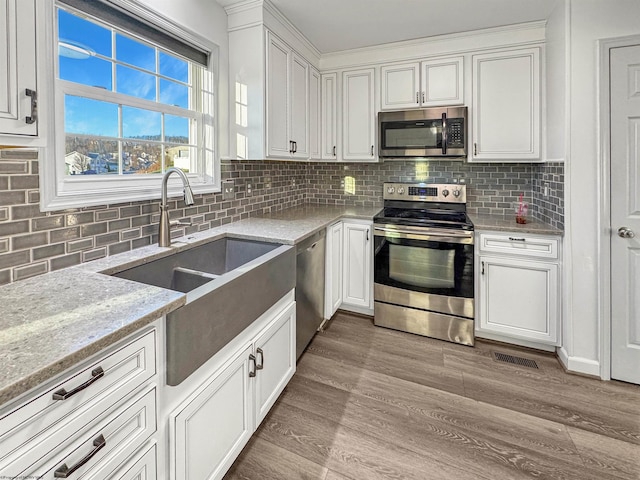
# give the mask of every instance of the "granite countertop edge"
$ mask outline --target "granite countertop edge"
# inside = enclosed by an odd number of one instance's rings
[[[563,236],[564,232],[560,229],[552,226],[537,219],[533,218],[529,218],[526,224],[520,224],[516,223],[515,216],[511,215],[483,214],[473,213],[468,213],[468,215],[474,225],[474,231],[492,231],[513,232],[517,234],[535,234],[546,235]]]
[[[0,287],[0,296],[12,304],[0,320],[0,410],[21,400],[31,391],[88,358],[183,305],[186,300],[186,294],[116,278],[109,275],[225,236],[294,245],[342,218],[371,220],[382,207],[346,207],[305,205],[257,217],[252,217],[175,239],[171,247],[149,246],[17,282]],[[145,297],[143,304],[137,309],[136,295]],[[63,301],[70,291],[73,296],[69,304]],[[82,293],[75,296],[74,288]]]

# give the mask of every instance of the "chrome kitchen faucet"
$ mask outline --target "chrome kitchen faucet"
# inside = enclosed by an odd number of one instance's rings
[[[167,204],[167,185],[169,176],[174,172],[181,178],[184,188],[184,199],[187,206],[194,205],[194,197],[187,177],[183,171],[175,167],[171,167],[165,171],[162,181],[162,197],[160,207],[160,215],[158,239],[158,243],[160,247],[169,247],[171,244],[170,232],[172,227],[192,225],[190,223],[174,222],[170,222]]]

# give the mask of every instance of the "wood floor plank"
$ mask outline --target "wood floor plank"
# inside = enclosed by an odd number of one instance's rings
[[[410,479],[429,480],[489,479],[494,480],[544,479],[599,480],[640,480],[640,440],[640,387],[619,382],[605,382],[566,374],[554,356],[516,347],[479,342],[472,348],[373,326],[370,319],[341,313],[312,342],[298,364],[296,374],[252,440],[230,471],[227,478],[342,480]],[[492,357],[493,349],[536,360],[539,370],[498,363]]]
[[[327,474],[327,468],[312,462],[272,443],[264,440],[259,436],[254,436],[243,450],[242,455],[225,475],[224,480],[278,480],[289,479],[312,480],[324,480]]]
[[[491,478],[478,473],[470,473],[448,464],[420,455],[389,442],[382,438],[371,436],[346,427],[325,417],[322,411],[315,414],[290,405],[280,401],[265,420],[258,433],[260,437],[341,474],[358,479],[376,480],[389,479],[420,479],[429,478],[447,480],[478,480]]]
[[[576,446],[586,466],[598,473],[603,480],[640,480],[640,446],[599,435],[569,426],[568,431]]]
[[[373,348],[358,341],[348,341],[328,335],[319,334],[308,348],[307,352],[330,358],[335,358],[345,363],[424,385],[434,387],[440,390],[463,395],[464,391],[462,373],[458,370],[438,365],[442,360],[441,356],[436,364],[429,363],[431,359],[418,356],[399,355],[379,348]]]
[[[437,411],[430,415],[407,415],[405,410],[362,396],[337,389],[302,377],[294,379],[281,398],[283,402],[313,413],[318,412],[348,428],[374,436],[423,456],[465,469],[472,474],[481,471],[492,472],[495,478],[526,477],[545,478],[588,479],[599,480],[598,476],[586,469],[563,425],[556,425],[555,432],[533,427],[524,422],[524,429],[516,422],[501,422],[500,417],[487,418],[479,411],[473,424],[467,420],[473,414],[459,411]],[[494,428],[493,423],[502,423],[502,430]],[[470,401],[475,407],[487,407]]]

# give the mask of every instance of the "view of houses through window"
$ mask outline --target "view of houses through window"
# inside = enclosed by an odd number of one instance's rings
[[[101,175],[158,174],[173,166],[192,173],[197,173],[198,130],[201,126],[202,116],[198,111],[194,86],[203,67],[109,26],[79,14],[58,8],[58,76],[64,99],[65,175]]]

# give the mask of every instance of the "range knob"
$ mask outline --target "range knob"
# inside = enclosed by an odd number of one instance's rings
[[[443,189],[441,193],[445,198],[450,194],[449,190],[445,189]]]
[[[454,197],[460,197],[461,193],[461,191],[459,190],[455,190],[451,193],[453,193]]]
[[[387,193],[392,194],[395,192],[395,188],[393,187],[388,187],[387,189]]]
[[[399,187],[398,190],[398,194],[404,194],[405,190],[404,187]]]

